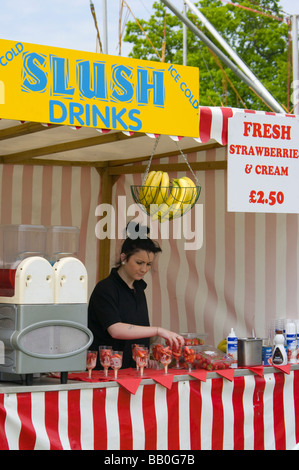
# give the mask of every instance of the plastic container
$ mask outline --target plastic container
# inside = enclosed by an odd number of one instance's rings
[[[272,356],[273,352],[271,343],[269,339],[267,338],[263,338],[262,347],[262,364],[265,366],[270,366],[272,362]]]
[[[163,367],[159,360],[159,349],[165,347],[165,342],[162,338],[161,341],[153,343],[150,346],[149,366],[150,368],[155,369],[163,369]]]
[[[47,227],[46,242],[46,257],[51,264],[55,264],[55,262],[64,257],[78,257],[79,247],[79,240],[80,230],[78,227],[70,226],[51,226]]]
[[[286,365],[288,361],[287,360],[287,355],[284,343],[285,339],[282,331],[278,330],[277,331],[274,340],[274,345],[273,349],[272,362],[275,365]]]
[[[11,297],[14,295],[15,272],[18,266],[21,261],[26,258],[36,256],[45,257],[46,237],[46,228],[41,225],[0,225],[0,253],[2,261],[0,265],[0,296]]]
[[[226,354],[216,348],[208,345],[203,345],[205,346],[200,346],[196,347],[196,358],[193,366],[197,369],[204,369],[208,371],[221,370],[229,368],[233,365],[233,359]]]
[[[295,320],[296,326],[296,330],[297,346],[297,363],[299,363],[299,319],[297,319]]]
[[[195,346],[200,345],[204,345],[208,336],[208,334],[190,333],[180,333],[180,335],[184,338],[185,342],[185,345],[188,346],[194,345]]]
[[[194,345],[185,345],[183,346],[182,359],[182,368],[187,369],[190,371],[196,368],[196,359],[197,361],[199,351],[202,346]]]
[[[274,338],[278,331],[279,332],[284,332],[285,326],[285,319],[281,318],[276,319],[274,320],[273,335],[274,333],[273,339],[274,341]]]
[[[284,321],[284,326],[283,333],[285,336],[286,332],[287,325],[288,323],[292,323],[295,321],[289,318],[285,318]]]
[[[232,367],[237,367],[238,353],[238,339],[232,327],[230,333],[227,337],[227,354],[232,360]]]
[[[286,346],[287,356],[288,362],[293,364],[297,362],[297,331],[295,322],[289,320],[286,324],[285,338],[286,342]]]

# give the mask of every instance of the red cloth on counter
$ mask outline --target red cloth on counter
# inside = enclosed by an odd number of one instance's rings
[[[203,369],[192,370],[190,373],[185,369],[169,369],[166,375],[163,369],[155,369],[145,368],[142,377],[138,370],[133,368],[119,369],[117,379],[114,378],[114,370],[108,370],[108,376],[105,378],[104,371],[94,370],[90,379],[87,371],[77,372],[71,372],[67,375],[69,380],[92,382],[104,382],[115,381],[129,392],[135,394],[139,386],[142,379],[151,379],[170,390],[172,387],[174,377],[180,375],[188,375],[201,381],[206,381],[207,375],[207,371]],[[234,372],[231,368],[226,371],[222,371],[225,378],[233,379]],[[59,377],[59,374],[50,374],[54,377]]]
[[[180,375],[188,375],[200,381],[206,382],[208,372],[204,369],[195,369],[190,372],[185,369],[178,369],[174,368],[168,369],[168,373],[166,375],[163,369],[155,369],[145,368],[142,377],[138,370],[134,368],[119,369],[117,379],[114,378],[114,371],[109,369],[107,378],[105,376],[103,370],[96,370],[92,371],[92,375],[89,379],[87,371],[77,372],[71,372],[67,375],[69,380],[92,382],[104,382],[115,381],[122,387],[132,394],[136,393],[142,379],[150,379],[170,390],[172,387],[174,377]],[[234,381],[234,368],[228,368],[223,370],[215,370],[218,376],[230,381]],[[263,366],[257,366],[253,367],[243,368],[250,370],[259,376],[263,376]],[[290,363],[285,366],[275,366],[275,368],[284,373],[290,374]],[[60,374],[49,374],[53,377],[59,378]]]

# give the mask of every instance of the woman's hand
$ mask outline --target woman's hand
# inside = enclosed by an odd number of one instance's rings
[[[163,338],[169,343],[170,347],[173,347],[173,345],[178,349],[184,345],[184,338],[180,335],[174,332],[165,329],[161,327],[157,327],[157,335],[162,337]]]
[[[178,350],[179,347],[184,345],[184,338],[180,335],[174,332],[168,330],[161,327],[149,326],[140,326],[119,322],[112,325],[107,328],[108,333],[115,339],[129,340],[149,337],[158,336],[162,337],[168,342],[171,347],[175,346]]]

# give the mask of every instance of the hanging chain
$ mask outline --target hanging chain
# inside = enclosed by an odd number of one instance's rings
[[[160,134],[156,139],[152,152],[149,162],[145,171],[145,173],[143,179],[142,184],[143,186],[147,178],[149,171],[150,166],[158,144],[161,136]]]
[[[188,161],[186,156],[181,149],[177,141],[175,141],[176,145],[178,148],[189,169],[191,172],[195,180],[197,185],[199,185],[199,181],[196,175],[190,165]]]
[[[160,134],[156,139],[148,164],[143,177],[142,185],[144,185],[148,175],[152,160],[154,155],[161,136]],[[197,185],[199,185],[199,181],[196,175],[190,165],[185,154],[184,154],[177,141],[174,142],[179,150],[179,151],[187,165],[195,180]]]

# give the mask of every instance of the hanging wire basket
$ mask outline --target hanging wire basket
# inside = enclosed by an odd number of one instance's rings
[[[157,219],[161,221],[170,220],[180,217],[187,213],[196,203],[199,197],[201,191],[201,187],[195,174],[190,166],[186,157],[176,142],[180,152],[188,166],[196,182],[195,184],[190,178],[184,177],[173,180],[171,184],[163,185],[163,181],[158,185],[146,184],[151,162],[156,148],[158,144],[160,135],[155,143],[151,157],[144,175],[142,185],[131,185],[131,193],[134,200],[141,208],[145,212],[155,220]]]
[[[199,197],[201,191],[201,187],[199,184],[192,187],[183,187],[170,185],[168,186],[153,186],[135,185],[131,186],[131,191],[133,199],[141,208],[145,212],[154,219],[159,219],[160,221],[169,220],[180,217],[187,213],[196,203]]]

